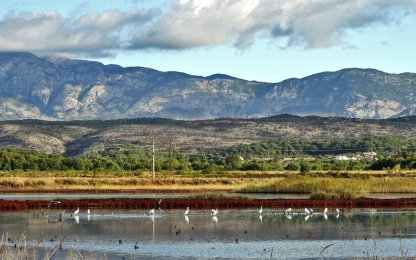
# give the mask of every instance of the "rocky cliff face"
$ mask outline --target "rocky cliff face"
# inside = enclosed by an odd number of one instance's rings
[[[124,68],[116,65],[105,65],[95,62],[55,58],[41,58],[29,53],[0,53],[0,120],[30,118],[53,120],[73,120],[145,117],[160,117],[180,119],[205,119],[225,117],[254,118],[286,113],[300,115],[338,116],[368,118],[385,118],[397,115],[408,115],[413,113],[416,102],[413,97],[416,90],[416,74],[389,74],[374,70],[365,69],[348,69],[317,74],[301,79],[289,79],[279,83],[267,83],[247,81],[220,74],[207,77],[194,76],[177,72],[163,72],[141,67]]]

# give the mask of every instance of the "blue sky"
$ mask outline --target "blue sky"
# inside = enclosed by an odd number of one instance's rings
[[[262,0],[186,0],[158,1],[152,0],[98,1],[12,0],[0,2],[0,51],[29,51],[41,56],[48,55],[60,55],[72,58],[94,60],[109,64],[148,67],[164,71],[180,71],[191,74],[206,76],[216,73],[222,73],[249,80],[276,82],[293,77],[299,78],[323,71],[333,71],[348,67],[373,68],[391,73],[416,72],[416,0]]]

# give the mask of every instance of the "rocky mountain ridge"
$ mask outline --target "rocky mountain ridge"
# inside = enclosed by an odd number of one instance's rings
[[[334,72],[323,72],[300,79],[290,79],[277,83],[269,83],[248,81],[221,74],[217,74],[206,77],[196,76],[178,72],[164,72],[142,67],[123,67],[116,65],[104,65],[97,62],[48,57],[41,58],[29,53],[0,53],[0,120],[22,119],[27,118],[49,120],[78,120],[158,117],[189,120],[223,118],[256,118],[282,114],[332,116],[353,117],[375,119],[409,115],[414,113],[416,106],[415,94],[416,90],[416,73],[390,74],[371,69],[346,69]]]

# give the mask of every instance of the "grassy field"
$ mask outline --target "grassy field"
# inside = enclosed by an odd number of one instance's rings
[[[305,175],[294,172],[283,171],[279,172],[227,172],[208,174],[202,174],[198,172],[173,173],[167,172],[158,172],[155,179],[151,178],[151,172],[100,172],[95,175],[91,172],[78,172],[74,171],[64,172],[34,172],[16,171],[12,172],[0,172],[0,192],[33,190],[34,191],[63,190],[86,190],[99,192],[116,191],[170,191],[197,192],[216,191],[250,193],[300,193],[313,194],[320,193],[339,194],[347,192],[357,195],[371,193],[416,193],[416,171],[404,171],[394,174],[383,171],[317,172],[311,172]]]

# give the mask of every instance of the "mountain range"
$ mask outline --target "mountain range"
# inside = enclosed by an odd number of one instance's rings
[[[181,72],[164,72],[142,67],[123,67],[116,65],[104,65],[98,62],[52,57],[38,57],[30,53],[2,52],[0,56],[0,120],[30,119],[55,120],[80,120],[152,117],[192,120],[222,118],[257,118],[282,114],[332,116],[377,119],[410,115],[414,114],[416,109],[416,73],[389,74],[372,69],[349,68],[333,72],[323,72],[299,79],[288,79],[278,83],[269,83],[244,80],[221,74],[217,74],[206,77],[189,75]]]

